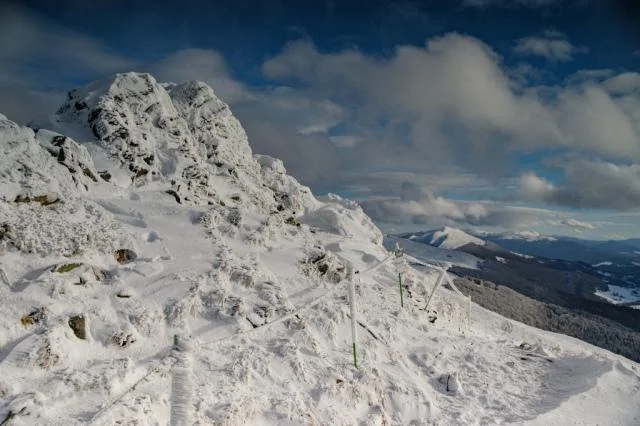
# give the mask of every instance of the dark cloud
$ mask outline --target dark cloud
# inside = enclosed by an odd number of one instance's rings
[[[137,65],[137,61],[123,56],[113,51],[96,39],[75,32],[45,19],[29,10],[14,3],[2,3],[0,7],[0,68],[7,70],[18,82],[31,83],[49,72],[60,79],[82,76],[99,76],[113,72],[130,70]]]
[[[562,3],[566,0],[462,0],[462,5],[472,7],[486,7],[491,6],[514,7],[541,8],[556,4]]]

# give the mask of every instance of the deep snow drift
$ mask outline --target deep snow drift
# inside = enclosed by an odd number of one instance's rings
[[[21,128],[0,115],[0,302],[4,313],[0,322],[0,423],[21,424],[265,424],[497,424],[502,423],[631,425],[640,423],[640,381],[637,364],[577,340],[520,325],[473,305],[469,327],[466,302],[444,287],[437,292],[428,312],[422,309],[436,278],[436,272],[412,270],[404,262],[395,263],[382,245],[382,234],[356,204],[332,195],[320,201],[288,174],[279,160],[252,154],[243,128],[209,87],[201,83],[159,84],[149,75],[128,73],[71,92],[48,131]],[[359,370],[352,366],[347,282],[356,283]],[[404,271],[405,304],[400,310],[397,277],[398,267]]]

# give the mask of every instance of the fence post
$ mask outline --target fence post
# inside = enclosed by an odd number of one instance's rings
[[[431,300],[435,293],[437,289],[441,284],[446,272],[444,269],[440,269],[440,272],[437,279],[435,284],[428,298],[424,309],[425,311],[427,310]]]
[[[470,331],[470,323],[471,305],[471,295],[468,296],[467,305],[467,331]]]
[[[403,250],[396,241],[396,244],[394,252],[396,259],[395,263],[398,274],[399,291],[401,308],[404,306],[403,301],[403,288],[402,281],[403,261],[404,261],[403,256]]]
[[[357,326],[356,314],[355,287],[354,282],[357,278],[353,275],[349,281],[349,294],[351,317],[352,341],[353,360],[354,366],[357,370],[358,367],[357,352],[357,331],[356,324]],[[356,274],[358,273],[356,270]]]

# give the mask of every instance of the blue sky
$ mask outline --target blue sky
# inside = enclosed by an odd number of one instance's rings
[[[59,0],[0,3],[0,112],[21,123],[45,123],[68,89],[120,71],[136,70],[152,73],[159,81],[201,80],[207,82],[243,122],[255,151],[282,157],[289,171],[318,192],[334,192],[356,199],[387,232],[448,225],[493,231],[526,230],[591,238],[640,237],[640,27],[638,6],[627,0],[475,0],[447,1],[331,0],[323,1],[263,0],[156,2],[151,6],[145,1],[80,2]]]

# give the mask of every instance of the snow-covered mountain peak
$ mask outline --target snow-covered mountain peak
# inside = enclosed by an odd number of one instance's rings
[[[434,232],[432,237],[431,244],[441,248],[450,249],[456,249],[467,244],[485,245],[486,243],[482,240],[467,233],[459,229],[450,227],[443,227],[443,228]]]
[[[486,242],[459,229],[451,227],[445,226],[439,229],[419,233],[415,233],[409,237],[409,239],[434,246],[439,248],[453,250],[461,247],[467,244],[474,244],[482,246],[486,244]]]

